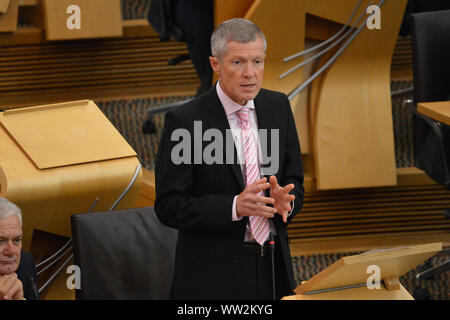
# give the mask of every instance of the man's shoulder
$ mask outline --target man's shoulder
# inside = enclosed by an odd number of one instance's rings
[[[33,256],[30,252],[22,251],[19,265],[17,272],[18,273],[28,273],[33,271],[35,267],[34,264],[34,260]]]
[[[281,92],[271,90],[262,88],[258,94],[255,99],[255,104],[261,105],[265,108],[269,108],[271,111],[276,112],[274,111],[280,112],[280,106],[284,106],[286,111],[290,104],[287,95]],[[274,110],[271,109],[274,108]]]
[[[206,110],[205,110],[208,105],[215,103],[214,97],[214,93],[216,93],[211,91],[213,90],[209,90],[202,94],[187,101],[169,112],[171,116],[175,117],[182,120],[194,119],[200,115],[204,114]]]
[[[261,96],[262,97],[267,97],[280,98],[284,99],[287,98],[286,94],[285,94],[281,92],[268,89],[264,88],[261,88],[259,93],[257,97]]]

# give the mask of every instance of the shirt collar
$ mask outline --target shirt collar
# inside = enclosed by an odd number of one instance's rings
[[[254,100],[248,100],[246,104],[243,106],[237,103],[227,96],[225,92],[222,89],[220,85],[220,78],[216,86],[216,91],[219,98],[222,104],[226,114],[228,116],[236,112],[242,108],[243,107],[247,107],[251,109],[255,108],[254,104]]]

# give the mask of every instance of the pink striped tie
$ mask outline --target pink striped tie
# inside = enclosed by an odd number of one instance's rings
[[[252,133],[249,117],[249,113],[250,109],[247,107],[243,107],[236,112],[242,132],[242,144],[244,149],[246,181],[246,185],[249,185],[260,178],[259,167],[257,160],[257,145],[254,140]],[[263,245],[270,231],[268,218],[257,216],[250,216],[249,219],[252,236],[258,244]]]

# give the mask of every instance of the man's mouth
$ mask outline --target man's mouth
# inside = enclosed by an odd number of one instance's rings
[[[256,85],[254,84],[245,84],[247,85],[242,85],[240,86],[247,90],[252,90],[254,89]]]

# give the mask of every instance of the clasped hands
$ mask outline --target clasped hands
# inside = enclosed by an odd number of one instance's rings
[[[295,198],[295,196],[288,193],[294,188],[294,184],[289,184],[284,187],[279,185],[275,176],[270,176],[269,181],[265,178],[260,179],[247,186],[237,197],[236,202],[236,212],[238,216],[261,216],[269,218],[273,218],[275,214],[279,214],[282,216],[283,222],[287,223],[288,214],[292,208],[290,204]],[[270,197],[266,197],[262,195],[262,191],[270,188]],[[267,206],[267,204],[273,205],[273,207]]]
[[[8,275],[0,275],[0,300],[23,300],[24,298],[23,287],[22,283],[18,278],[16,272]]]

